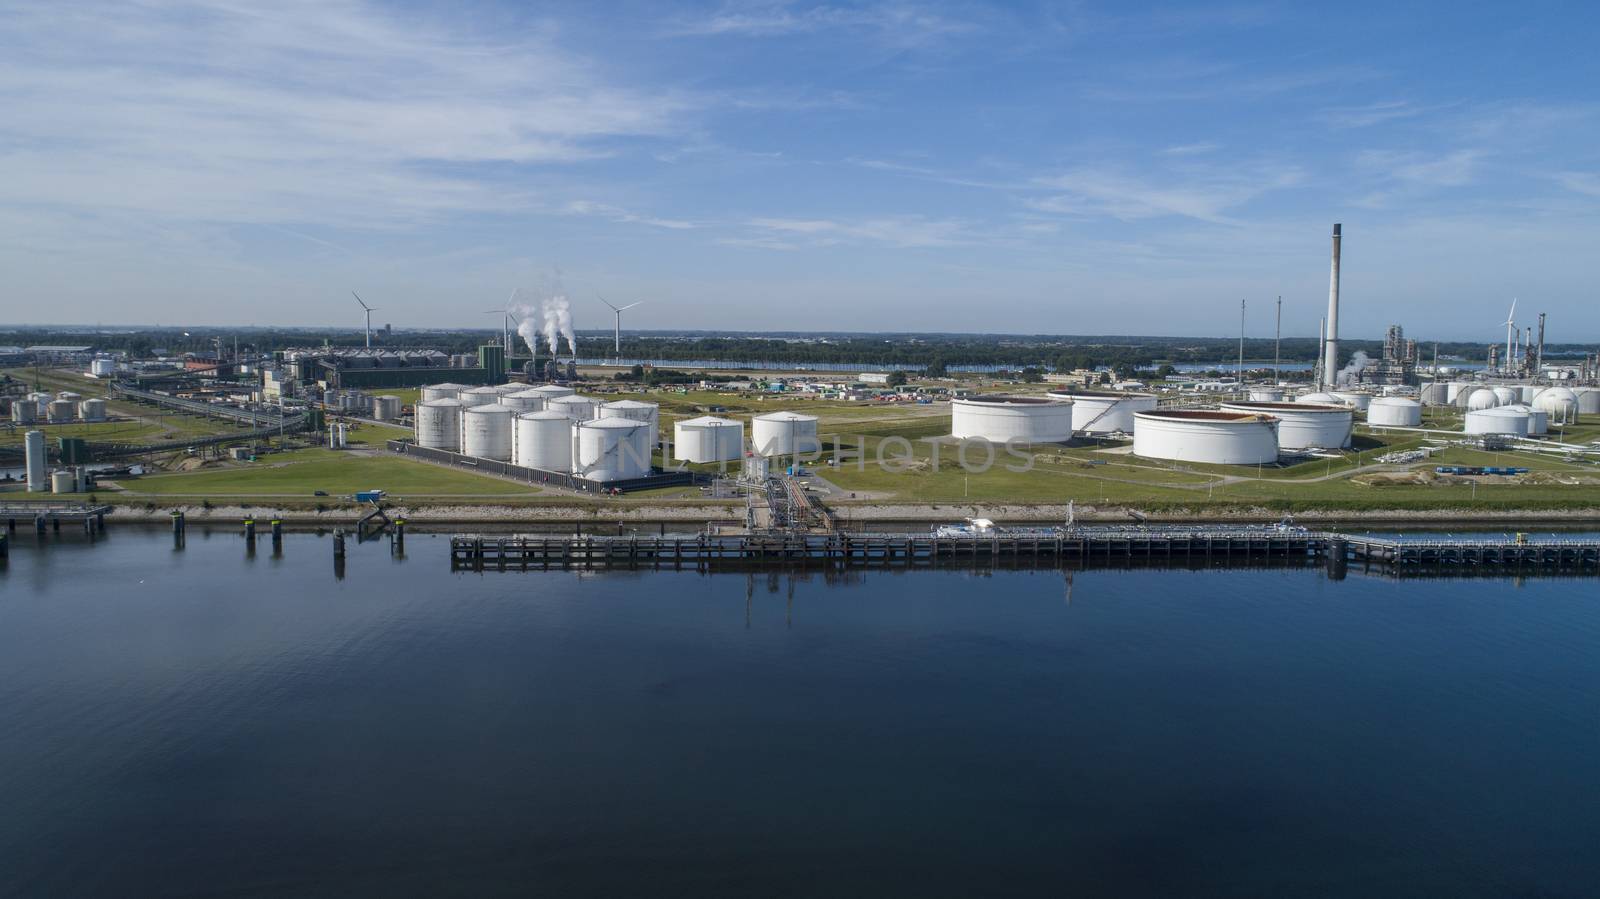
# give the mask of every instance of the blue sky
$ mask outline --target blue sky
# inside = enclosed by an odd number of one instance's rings
[[[1250,332],[1270,335],[1274,297],[1283,295],[1285,333],[1313,335],[1326,300],[1329,225],[1345,223],[1344,335],[1375,337],[1392,321],[1423,338],[1496,340],[1513,295],[1522,314],[1547,310],[1556,339],[1599,340],[1593,261],[1600,257],[1600,74],[1593,45],[1600,16],[1583,4],[715,3],[711,4],[223,2],[0,4],[0,256],[6,321],[360,325],[353,287],[397,326],[478,325],[511,291],[570,294],[582,328],[609,323],[595,295],[646,303],[628,316],[630,327],[1230,335],[1241,299],[1251,302]]]

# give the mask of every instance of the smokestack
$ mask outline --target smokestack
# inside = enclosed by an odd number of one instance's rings
[[[1332,235],[1332,254],[1326,337],[1323,371],[1331,386],[1335,371],[1339,371],[1338,356],[1338,325],[1340,274],[1341,228],[1340,223],[1334,223]]]

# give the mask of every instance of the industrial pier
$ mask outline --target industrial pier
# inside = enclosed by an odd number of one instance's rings
[[[1192,565],[1326,564],[1338,576],[1348,564],[1396,569],[1462,567],[1490,570],[1546,569],[1600,574],[1600,540],[1494,540],[1445,538],[1422,541],[1267,528],[1200,528],[1169,530],[1078,528],[1025,530],[978,536],[943,536],[932,534],[775,533],[603,536],[594,535],[540,536],[457,535],[451,539],[451,570],[650,569],[734,570],[767,567],[1100,567],[1146,563]]]

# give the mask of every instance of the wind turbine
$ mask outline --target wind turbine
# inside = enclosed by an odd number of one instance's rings
[[[621,312],[625,310],[630,309],[642,304],[642,300],[625,306],[619,307],[612,304],[597,294],[602,303],[606,305],[614,311],[615,315],[614,346],[614,351],[617,359],[620,360],[620,328]]]
[[[365,311],[365,330],[366,348],[371,349],[371,312],[375,311],[375,307],[371,307],[352,290],[352,295]]]
[[[1507,352],[1504,369],[1507,373],[1513,369],[1513,358],[1515,335],[1514,312],[1517,301],[1515,297],[1508,312],[1508,317],[1504,324],[1507,329]]]
[[[504,309],[496,309],[486,310],[484,314],[500,314],[504,316],[503,325],[503,345],[508,361],[513,352],[511,335],[512,331],[512,320],[520,323],[510,311],[520,287],[513,289]]]

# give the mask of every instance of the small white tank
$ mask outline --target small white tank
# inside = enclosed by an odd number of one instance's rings
[[[1367,411],[1367,420],[1369,425],[1377,427],[1385,426],[1396,427],[1419,427],[1421,423],[1422,406],[1417,401],[1401,397],[1382,397],[1372,401]]]
[[[395,421],[401,417],[402,403],[400,397],[392,395],[383,395],[373,398],[373,417],[378,420],[385,421]]]
[[[467,389],[464,385],[452,383],[445,383],[421,387],[420,392],[420,402],[429,402],[444,399],[458,399],[460,391]]]
[[[1352,407],[1358,412],[1365,412],[1371,404],[1373,398],[1370,394],[1358,391],[1334,391],[1334,396],[1341,402]]]
[[[461,453],[478,458],[507,462],[512,460],[514,435],[512,423],[515,413],[511,408],[497,404],[487,404],[465,408],[462,417]]]
[[[23,424],[32,424],[38,420],[38,404],[23,398],[19,398],[13,402],[11,412],[11,419],[14,423]]]
[[[79,415],[84,422],[104,422],[107,417],[107,408],[105,400],[98,398],[91,398],[82,401],[79,405]]]
[[[516,420],[515,465],[566,474],[572,470],[572,421],[562,412],[546,410],[520,414]]]
[[[448,398],[423,402],[416,407],[415,426],[417,444],[421,447],[451,451],[460,451],[461,419],[464,407],[458,399]]]
[[[52,423],[70,422],[76,419],[77,405],[75,401],[58,399],[51,401],[48,405],[48,421]]]
[[[530,389],[544,396],[547,400],[559,397],[574,395],[575,391],[573,389],[563,386],[551,384],[544,384]]]
[[[1251,388],[1248,395],[1251,402],[1279,402],[1283,400],[1283,391],[1278,389],[1268,388]]]
[[[740,459],[743,453],[744,428],[741,422],[709,415],[677,422],[674,427],[674,459],[681,461],[699,463],[734,461]]]
[[[1437,406],[1449,404],[1448,394],[1450,385],[1438,382],[1423,385],[1420,390],[1420,399],[1423,405]]]
[[[651,455],[646,422],[614,417],[575,423],[575,451],[573,471],[578,476],[601,482],[625,480],[646,476],[649,472]]]
[[[97,358],[91,361],[90,373],[93,377],[100,378],[107,378],[112,377],[115,373],[116,365],[114,360],[107,358]]]
[[[1585,386],[1572,389],[1578,404],[1578,414],[1583,415],[1600,414],[1600,387]]]
[[[51,492],[55,494],[69,494],[77,492],[77,475],[69,469],[57,469],[50,474]]]

